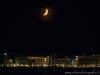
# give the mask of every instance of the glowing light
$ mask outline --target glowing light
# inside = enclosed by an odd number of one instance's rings
[[[75,57],[78,58],[78,56]]]
[[[26,64],[25,67],[29,67],[30,66]]]
[[[7,53],[4,53],[4,55],[7,55]]]
[[[45,13],[42,15],[44,16],[48,15],[48,9],[46,7]]]
[[[47,61],[45,57],[44,59],[45,63]]]
[[[43,67],[47,67],[49,65],[45,64],[44,63]]]
[[[16,66],[20,66],[20,64],[16,64]]]
[[[8,67],[9,67],[9,64],[5,65]]]
[[[78,60],[78,56],[77,55],[75,60]]]
[[[24,66],[22,63],[21,66]]]
[[[17,67],[15,66],[17,65],[13,64],[14,67]]]

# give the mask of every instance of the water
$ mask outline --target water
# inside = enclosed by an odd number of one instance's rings
[[[0,67],[0,73],[1,73],[5,74],[6,72],[6,75],[10,74],[8,73],[15,74],[19,74],[17,75],[21,74],[25,75],[26,73],[26,75],[30,74],[31,75],[31,74],[34,75],[32,74],[38,75],[36,74],[41,75],[60,75],[58,74],[63,75],[100,75],[100,68],[17,68],[19,67],[15,68],[2,67],[1,69]]]

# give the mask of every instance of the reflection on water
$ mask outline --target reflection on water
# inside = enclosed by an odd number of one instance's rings
[[[81,75],[79,74],[84,75],[89,75],[87,74],[93,75],[97,75],[98,74],[99,75],[100,73],[100,68],[13,68],[3,67],[5,68],[0,68],[0,73],[7,73],[18,74],[22,73],[20,74],[33,74],[37,75],[35,74],[44,75],[53,75],[51,74],[59,75],[57,74],[66,75],[74,75],[72,74],[77,75]]]

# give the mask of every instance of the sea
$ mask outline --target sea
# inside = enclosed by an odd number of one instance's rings
[[[53,67],[49,68],[31,68],[25,67],[27,68],[23,67],[1,67],[0,70],[0,75],[12,75],[10,74],[14,75],[17,74],[18,75],[22,75],[20,74],[25,75],[100,75],[100,67],[96,67],[86,68],[75,68],[77,67],[73,68],[51,68]]]

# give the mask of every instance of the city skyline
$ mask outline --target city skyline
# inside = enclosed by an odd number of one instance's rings
[[[9,1],[2,1],[1,3],[1,7],[0,11],[1,14],[0,19],[1,17],[0,26],[0,73],[5,75],[10,73],[13,74],[19,74],[17,75],[24,74],[22,75],[28,74],[32,75],[36,74],[41,75],[53,75],[51,74],[57,75],[61,74],[62,75],[71,75],[75,74],[76,75],[81,74],[81,75],[85,74],[94,75],[100,74],[100,41],[99,43],[100,37],[100,28],[98,16],[99,12],[98,8],[99,2],[95,1],[75,0],[34,0],[30,1],[30,0],[19,1],[15,1],[15,0],[11,1],[7,0]]]
[[[67,56],[55,56],[51,55],[43,56],[45,55],[41,56],[42,55],[38,56],[40,55],[36,56],[34,55],[30,56],[32,55],[22,56],[24,55],[18,56],[9,56],[9,55],[8,53],[4,53],[2,57],[1,58],[3,59],[0,59],[0,67],[28,67],[32,68],[33,66],[33,68],[37,67],[37,68],[41,67],[41,68],[45,67],[43,68],[48,67],[53,67],[51,68],[55,67],[60,68],[58,67],[66,68],[70,67],[83,68],[87,67],[88,68],[96,67],[100,67],[100,54],[98,55],[92,55],[88,56],[84,55],[83,57],[83,55],[79,56],[78,55],[71,58]]]

